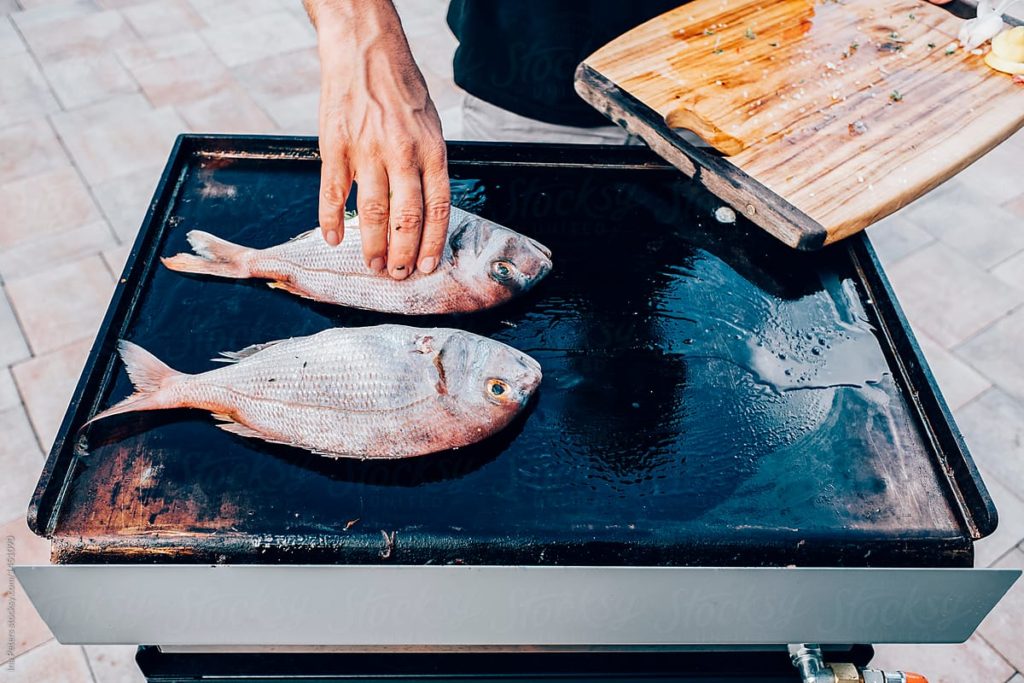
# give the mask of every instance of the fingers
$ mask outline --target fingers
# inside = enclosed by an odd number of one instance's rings
[[[336,144],[322,144],[321,149],[322,164],[319,203],[319,222],[325,240],[333,246],[337,246],[344,237],[344,219],[345,203],[352,180],[350,171],[346,162],[344,153]]]
[[[389,178],[391,185],[390,228],[387,262],[388,272],[394,279],[403,279],[409,276],[414,269],[419,248],[423,217],[423,198],[420,174],[414,166],[404,163],[399,171],[393,173],[389,168]]]
[[[429,274],[436,268],[440,261],[445,243],[449,223],[451,200],[445,148],[443,142],[438,148],[425,156],[422,180],[424,205],[424,215],[423,232],[419,248],[418,270]]]
[[[365,262],[372,271],[381,271],[385,268],[388,248],[389,208],[389,191],[388,178],[384,168],[380,163],[372,163],[359,167],[357,203],[362,248]]]

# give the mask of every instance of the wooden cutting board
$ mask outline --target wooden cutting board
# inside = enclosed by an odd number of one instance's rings
[[[576,88],[580,95],[614,121],[640,136],[657,152],[784,243],[803,249],[816,249],[865,228],[951,177],[1024,125],[1024,86],[984,65],[983,57],[960,50],[955,41],[963,20],[924,0],[823,0],[695,0],[623,34],[587,58],[576,71]],[[679,135],[679,128],[689,128],[720,152],[690,144]]]

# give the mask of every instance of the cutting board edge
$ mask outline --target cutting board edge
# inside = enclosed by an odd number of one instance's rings
[[[910,187],[893,194],[892,198],[882,204],[878,210],[871,212],[865,211],[854,218],[838,222],[825,229],[828,233],[824,244],[832,244],[869,227],[878,221],[913,203],[937,187],[954,177],[1024,128],[1024,109],[1017,117],[1009,116],[1003,118],[1000,111],[990,111],[987,116],[972,121],[971,128],[985,131],[989,134],[984,138],[984,143],[950,151],[947,158],[956,160],[948,164],[942,172],[921,178]],[[957,140],[970,136],[961,131],[957,135]],[[980,138],[972,137],[975,141]]]
[[[586,60],[577,67],[574,82],[576,92],[587,102],[614,123],[643,139],[654,151],[688,176],[694,179],[757,225],[787,245],[799,250],[814,251],[825,245],[829,236],[828,230],[820,223],[727,160],[688,143],[677,135],[659,114],[589,65]]]

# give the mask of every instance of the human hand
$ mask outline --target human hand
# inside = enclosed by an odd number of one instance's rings
[[[414,61],[397,14],[390,0],[306,0],[306,7],[317,30],[321,70],[319,129],[322,164],[319,203],[319,224],[327,243],[336,246],[344,238],[344,210],[353,179],[358,182],[357,206],[364,257],[368,266],[377,272],[386,269],[394,279],[405,279],[416,269],[430,273],[438,265],[445,242],[450,212],[450,194],[445,146],[440,121],[422,75]]]

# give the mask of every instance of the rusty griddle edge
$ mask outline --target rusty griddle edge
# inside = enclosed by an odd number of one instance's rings
[[[103,349],[112,349],[123,332],[140,285],[157,260],[148,257],[164,235],[167,210],[188,163],[196,157],[319,159],[316,137],[195,135],[183,134],[178,137],[92,348],[29,505],[28,525],[39,536],[52,537],[66,488],[70,482],[76,457],[74,424],[80,424],[95,407],[84,399],[91,388],[94,402],[101,399],[95,388],[104,385],[117,363],[100,364]],[[916,553],[926,546],[962,567],[972,563],[971,540],[991,534],[996,525],[995,507],[918,347],[866,235],[860,234],[846,240],[839,248],[847,248],[869,296],[887,344],[883,347],[934,454],[936,453],[960,517],[971,538],[903,539],[887,549],[912,566]],[[499,163],[512,166],[614,167],[639,171],[674,172],[674,168],[645,149],[595,145],[582,146],[449,142],[449,160],[464,165]],[[150,561],[179,554],[207,557],[208,553],[253,543],[253,536],[225,534],[204,540],[203,549],[194,547],[194,539],[178,536],[153,537],[142,549],[129,538],[54,539],[55,555],[74,561],[96,562],[123,561],[146,552]],[[316,547],[316,538],[290,539],[292,551]],[[288,543],[289,539],[270,537],[257,539],[264,544]],[[379,547],[366,547],[365,553],[377,554]],[[839,561],[847,553],[837,548]]]

